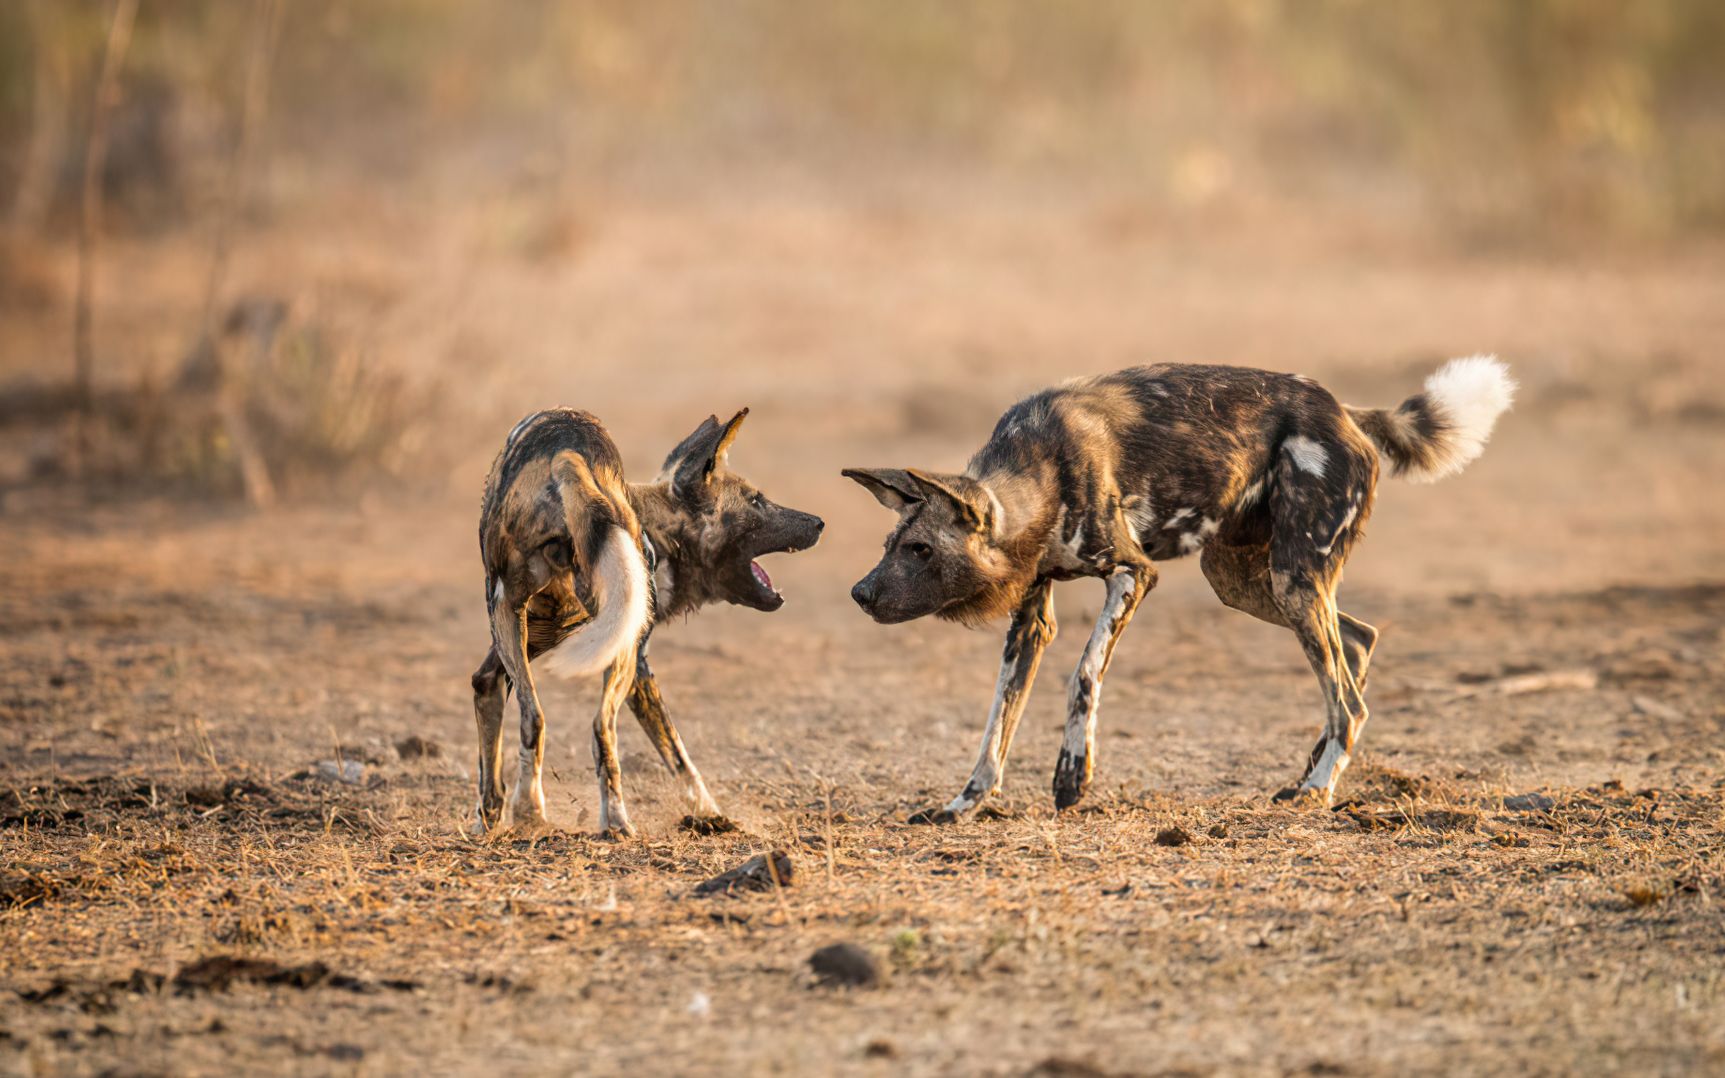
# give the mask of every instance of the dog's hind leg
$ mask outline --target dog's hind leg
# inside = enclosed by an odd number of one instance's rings
[[[1277,604],[1270,582],[1270,553],[1268,545],[1232,546],[1214,541],[1205,548],[1201,561],[1201,568],[1216,595],[1225,605],[1249,614],[1268,623],[1286,628],[1291,626]],[[1364,693],[1369,665],[1379,637],[1378,629],[1338,609],[1344,656],[1349,671],[1360,691]]]
[[[647,645],[644,639],[637,656],[634,682],[628,697],[629,706],[666,766],[679,781],[696,817],[716,829],[730,829],[723,826],[728,823],[710,794],[667,713],[647,656]]]
[[[518,776],[510,799],[513,826],[543,825],[545,821],[542,783],[544,718],[527,657],[527,614],[525,601],[503,593],[495,599],[492,612],[493,644],[504,674],[514,687],[520,712],[520,733]]]
[[[922,810],[909,818],[912,823],[951,823],[998,790],[1012,742],[1043,653],[1057,632],[1051,580],[1042,580],[1034,584],[1013,615],[1006,638],[997,687],[975,768],[960,794],[942,808]]]
[[[1360,689],[1349,668],[1334,596],[1334,580],[1290,570],[1276,573],[1276,593],[1293,630],[1306,653],[1325,697],[1326,719],[1324,730],[1313,750],[1304,775],[1298,785],[1280,791],[1275,799],[1283,802],[1311,795],[1329,805],[1337,782],[1351,760],[1368,714]]]
[[[481,834],[494,830],[501,821],[505,793],[502,775],[502,729],[503,713],[510,688],[510,680],[494,645],[472,678],[479,745],[478,760],[478,802],[476,810],[476,825]]]
[[[1349,764],[1368,716],[1360,682],[1377,633],[1364,623],[1342,618],[1334,599],[1344,563],[1369,508],[1377,461],[1366,449],[1337,440],[1326,447],[1311,442],[1295,452],[1291,447],[1279,465],[1271,497],[1272,532],[1269,544],[1269,585],[1276,609],[1299,640],[1324,694],[1326,713],[1324,729],[1298,785],[1277,793],[1277,801],[1310,797],[1330,803],[1338,779]]]
[[[592,746],[595,770],[599,784],[599,831],[603,837],[633,836],[634,830],[628,819],[621,788],[620,760],[617,748],[617,716],[632,687],[636,664],[636,647],[621,650],[604,674],[600,705],[594,719]]]
[[[1054,776],[1053,789],[1057,810],[1077,804],[1088,787],[1094,769],[1095,737],[1101,684],[1117,643],[1145,594],[1156,584],[1157,575],[1155,569],[1146,565],[1117,568],[1107,579],[1105,603],[1071,681],[1065,733]]]

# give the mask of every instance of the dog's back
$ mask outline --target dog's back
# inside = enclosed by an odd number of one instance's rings
[[[482,506],[479,534],[489,608],[513,595],[527,601],[528,658],[547,652],[550,669],[573,676],[603,669],[624,644],[639,638],[651,619],[650,584],[641,548],[641,529],[625,488],[620,453],[597,419],[582,410],[556,409],[530,414],[512,430],[489,475]]]
[[[1134,368],[1066,383],[1028,397],[1005,412],[988,443],[974,457],[966,473],[988,482],[1030,473],[1049,485],[1063,512],[1056,538],[1071,571],[1115,560],[1136,544],[1149,559],[1162,560],[1197,551],[1222,529],[1245,521],[1262,502],[1280,454],[1305,467],[1304,480],[1336,487],[1344,502],[1356,490],[1366,497],[1375,478],[1376,451],[1328,390],[1301,376],[1237,367],[1169,364]]]

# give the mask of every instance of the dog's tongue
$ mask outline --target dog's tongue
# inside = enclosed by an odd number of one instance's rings
[[[750,569],[755,579],[765,588],[772,589],[773,585],[770,577],[764,569],[760,566],[758,562],[751,561]]]

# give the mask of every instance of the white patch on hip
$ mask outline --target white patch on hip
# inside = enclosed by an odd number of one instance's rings
[[[1298,468],[1314,476],[1320,477],[1324,475],[1328,457],[1327,451],[1320,443],[1303,436],[1297,435],[1285,440],[1283,447]]]

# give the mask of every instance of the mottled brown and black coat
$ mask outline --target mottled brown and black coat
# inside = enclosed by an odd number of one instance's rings
[[[479,737],[479,828],[499,827],[504,807],[501,750],[502,716],[508,693],[514,687],[521,707],[520,767],[512,804],[516,823],[543,822],[543,716],[532,681],[539,661],[568,674],[604,673],[592,743],[600,793],[599,828],[607,834],[631,831],[622,798],[615,735],[616,713],[626,699],[667,766],[681,779],[700,827],[728,828],[671,723],[646,654],[653,624],[721,600],[771,612],[784,602],[756,557],[813,546],[823,526],[818,517],[777,505],[726,466],[726,454],[748,410],[722,424],[712,416],[672,451],[654,483],[628,484],[617,448],[595,417],[574,409],[553,409],[525,417],[510,433],[490,472],[482,504],[479,534],[493,646],[472,679]]]
[[[962,793],[930,819],[966,813],[995,789],[1042,650],[1055,633],[1051,583],[1083,576],[1107,581],[1105,606],[1071,682],[1067,730],[1054,777],[1056,805],[1076,804],[1092,777],[1098,691],[1113,649],[1141,599],[1155,585],[1157,562],[1201,552],[1204,573],[1223,602],[1296,633],[1326,694],[1326,729],[1297,788],[1329,797],[1365,720],[1364,679],[1377,630],[1337,610],[1334,597],[1342,567],[1372,509],[1380,458],[1416,478],[1435,478],[1459,469],[1479,453],[1498,413],[1508,406],[1513,385],[1494,359],[1456,360],[1429,379],[1425,389],[1392,411],[1344,407],[1326,389],[1301,376],[1224,366],[1158,365],[1079,380],[1032,395],[1009,409],[962,473],[946,474],[910,469],[850,469],[845,472],[900,515],[881,562],[852,589],[855,600],[878,622],[899,622],[930,614],[970,624],[1011,616],[1000,679],[978,763]]]

